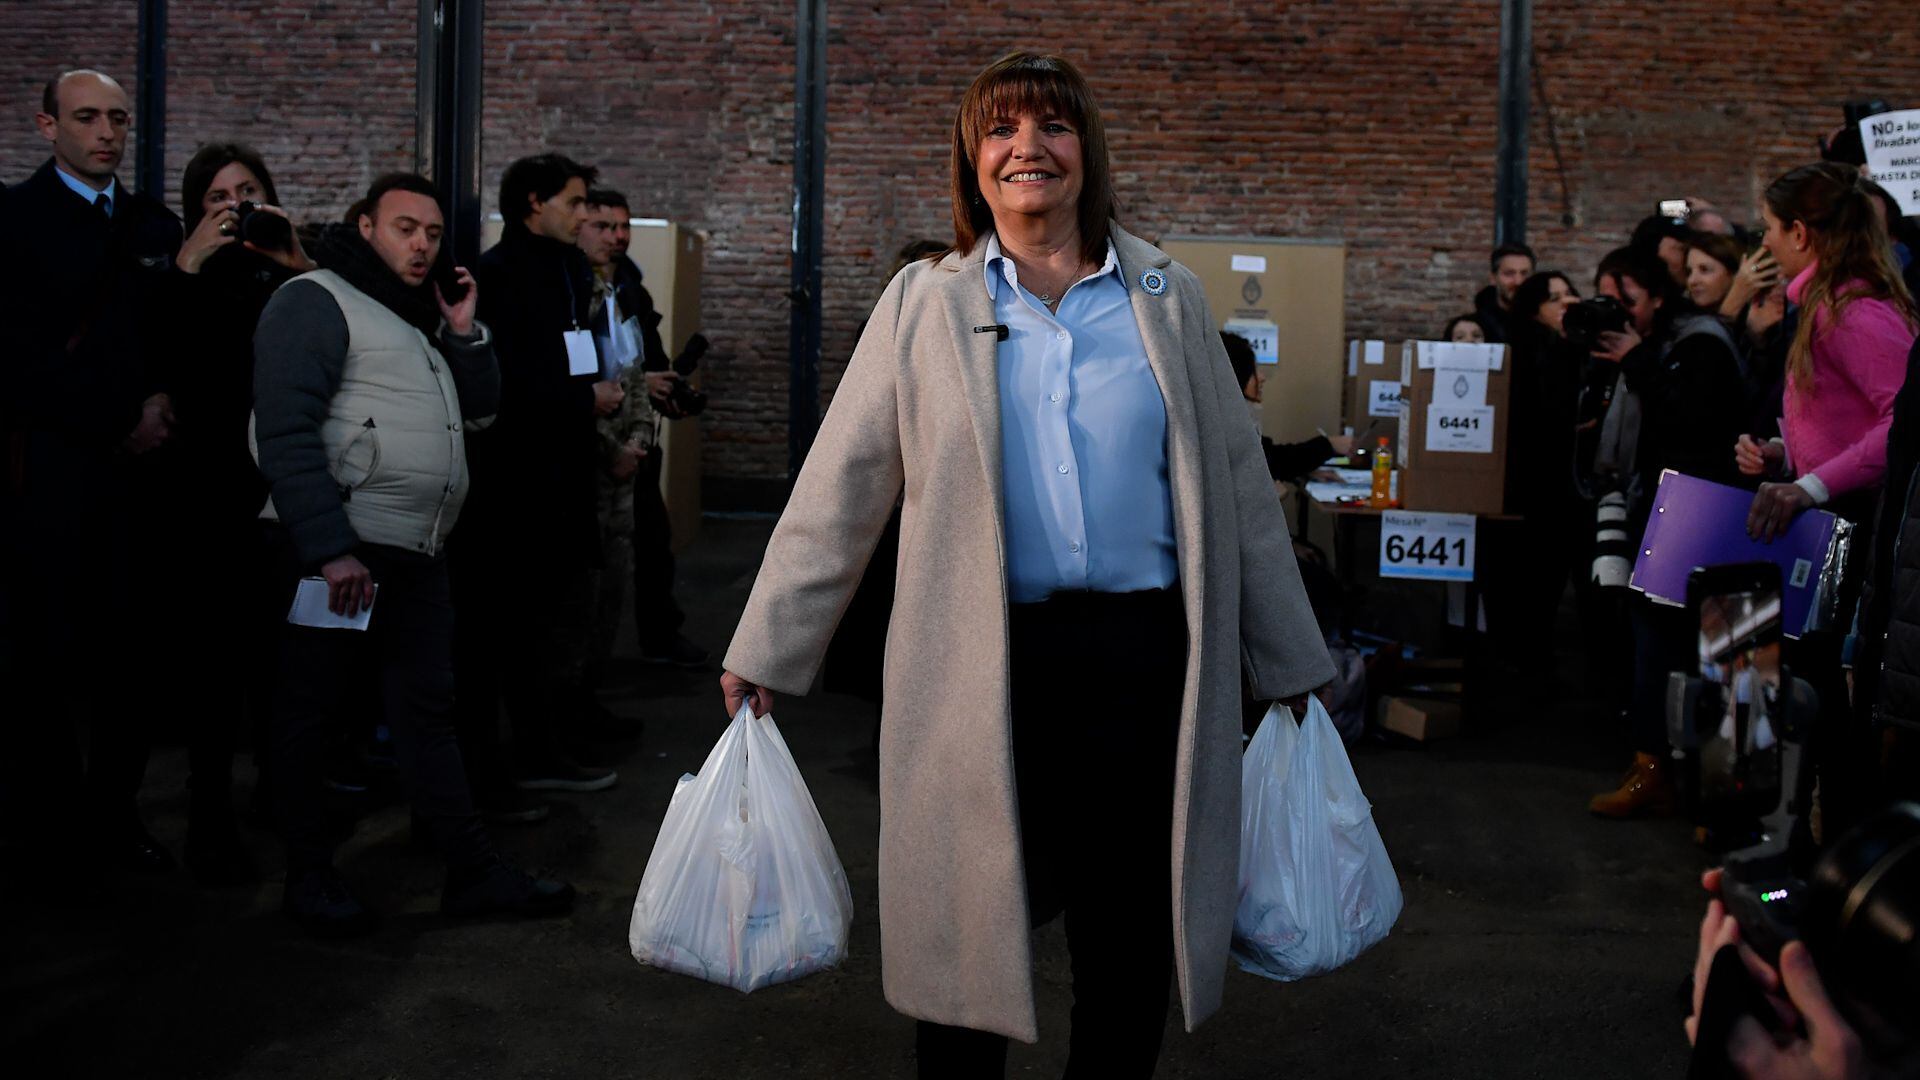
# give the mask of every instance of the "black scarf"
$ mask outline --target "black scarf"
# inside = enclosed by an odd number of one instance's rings
[[[418,286],[408,286],[393,272],[360,234],[356,225],[334,224],[325,227],[313,245],[312,256],[321,267],[337,274],[350,284],[383,305],[431,339],[438,334],[442,318],[430,279]]]

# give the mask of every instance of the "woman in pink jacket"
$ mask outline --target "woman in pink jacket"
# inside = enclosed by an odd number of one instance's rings
[[[1856,168],[1825,162],[1794,169],[1773,182],[1764,194],[1765,243],[1789,281],[1788,298],[1799,306],[1799,325],[1788,355],[1782,439],[1762,443],[1743,435],[1736,445],[1736,459],[1743,474],[1769,478],[1761,484],[1750,509],[1748,530],[1757,539],[1770,539],[1784,533],[1800,510],[1822,505],[1857,521],[1868,518],[1886,469],[1886,446],[1894,399],[1904,382],[1906,357],[1920,328],[1920,313],[1901,279],[1889,239]]]

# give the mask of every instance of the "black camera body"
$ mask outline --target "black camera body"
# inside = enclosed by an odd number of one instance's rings
[[[1831,997],[1877,1060],[1912,1064],[1920,1048],[1920,937],[1920,805],[1905,802],[1882,811],[1817,852],[1805,819],[1810,785],[1802,781],[1803,752],[1820,715],[1819,696],[1780,662],[1783,611],[1779,568],[1770,562],[1698,568],[1689,577],[1688,605],[1700,624],[1698,673],[1673,672],[1667,696],[1668,736],[1691,784],[1695,817],[1710,845],[1725,852],[1719,893],[1745,944],[1773,965],[1787,942],[1803,940]],[[1755,1000],[1757,988],[1748,985],[1725,990],[1737,1000]],[[1737,964],[1727,967],[1730,983],[1746,978]],[[1720,993],[1718,971],[1709,981],[1708,996]],[[1717,1051],[1700,1042],[1695,1055]]]
[[[708,405],[708,395],[689,384],[687,379],[696,369],[709,348],[709,341],[701,333],[694,333],[689,338],[680,356],[673,361],[672,371],[681,377],[674,381],[668,397],[658,406],[660,411],[672,420],[699,415]]]
[[[286,217],[262,210],[258,204],[245,200],[235,206],[235,237],[258,248],[283,251],[292,249],[293,225]]]
[[[1562,334],[1572,344],[1582,349],[1590,351],[1598,347],[1598,340],[1601,333],[1625,331],[1631,324],[1631,318],[1625,307],[1615,298],[1602,295],[1583,300],[1568,307],[1563,315]]]

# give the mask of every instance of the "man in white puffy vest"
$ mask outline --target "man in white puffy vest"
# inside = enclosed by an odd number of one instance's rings
[[[441,906],[447,914],[559,914],[570,908],[575,891],[562,881],[530,876],[502,861],[475,812],[453,727],[452,632],[444,547],[468,488],[464,431],[484,424],[498,406],[500,380],[487,327],[475,320],[477,289],[465,268],[454,270],[454,298],[430,282],[445,223],[434,186],[419,175],[392,174],[374,182],[351,224],[329,227],[312,250],[321,269],[292,279],[275,294],[256,329],[254,434],[257,460],[272,489],[266,516],[283,531],[289,597],[296,577],[323,577],[331,611],[348,617],[372,608],[366,631],[288,626],[283,646],[274,719],[274,766],[288,857],[284,910],[313,933],[337,937],[371,930],[373,919],[335,870],[321,792],[330,718],[358,713],[348,695],[354,687],[378,685],[418,824],[429,829],[449,868]]]

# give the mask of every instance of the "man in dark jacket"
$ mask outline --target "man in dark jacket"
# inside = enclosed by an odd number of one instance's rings
[[[173,859],[142,827],[135,804],[145,762],[154,683],[139,670],[143,634],[166,632],[157,610],[134,616],[134,598],[150,595],[129,569],[140,526],[131,509],[145,457],[167,442],[172,416],[166,388],[169,268],[183,236],[177,218],[158,200],[128,190],[115,178],[132,117],[128,97],[113,79],[96,71],[67,71],[46,85],[36,124],[54,154],[29,180],[8,190],[0,222],[0,290],[9,305],[0,347],[7,470],[3,517],[8,551],[5,581],[9,656],[10,789],[22,804],[10,819],[39,821],[56,833],[79,829],[86,835],[38,835],[60,852],[147,872],[168,870]],[[74,715],[92,735],[83,788],[70,717]]]
[[[510,560],[489,553],[512,553],[510,561],[542,569],[537,588],[515,580],[487,590],[505,617],[481,645],[490,654],[483,665],[462,660],[462,671],[496,673],[513,725],[518,785],[525,790],[597,791],[617,782],[612,770],[580,763],[579,729],[590,706],[584,672],[593,608],[591,572],[601,560],[596,508],[599,459],[595,419],[617,410],[625,394],[617,383],[602,377],[591,331],[592,273],[575,241],[586,216],[585,196],[595,171],[554,153],[514,161],[502,176],[500,199],[504,230],[501,241],[482,256],[478,274],[484,306],[481,315],[494,332],[501,373],[501,402],[496,424],[470,444],[475,480],[474,504],[461,536],[462,560],[478,570]],[[462,586],[485,587],[463,571]],[[476,702],[492,697],[484,688],[475,688]]]
[[[1502,343],[1506,341],[1507,312],[1510,308],[1515,289],[1535,272],[1536,258],[1534,252],[1526,244],[1510,242],[1499,245],[1491,252],[1489,282],[1474,298],[1474,319],[1481,327],[1488,343]]]
[[[287,913],[317,934],[341,935],[365,931],[373,920],[332,867],[332,845],[322,806],[322,775],[331,716],[347,710],[342,688],[365,684],[358,672],[374,669],[414,809],[449,865],[441,907],[449,914],[558,914],[572,905],[572,886],[530,876],[502,863],[475,814],[454,733],[453,624],[443,540],[456,523],[468,487],[463,432],[496,412],[500,383],[486,327],[475,319],[476,296],[464,269],[455,270],[466,294],[453,304],[429,281],[444,223],[434,187],[418,175],[396,174],[375,181],[355,225],[336,227],[315,248],[320,268],[280,288],[263,312],[255,340],[255,439],[260,467],[272,490],[267,514],[282,525],[290,579],[318,572],[333,616],[372,613],[361,631],[319,626],[303,617],[284,637],[277,706],[274,769],[288,857],[284,904]]]

